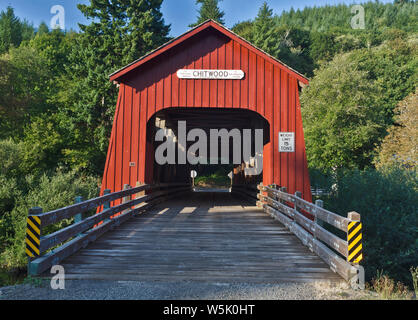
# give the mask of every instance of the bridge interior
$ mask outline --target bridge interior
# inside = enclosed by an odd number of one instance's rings
[[[143,281],[202,281],[209,282],[266,283],[321,281],[339,282],[343,279],[331,270],[320,258],[311,252],[290,232],[260,209],[227,192],[192,192],[160,204],[144,214],[136,216],[62,262],[68,279],[130,280]]]
[[[153,169],[153,181],[156,183],[163,183],[186,182],[190,180],[190,170],[196,170],[199,176],[204,164],[191,165],[187,160],[187,164],[181,164],[178,160],[178,144],[183,149],[188,151],[191,145],[195,144],[199,139],[195,137],[195,141],[186,141],[186,145],[181,145],[179,138],[179,122],[186,122],[186,136],[192,129],[200,129],[205,132],[207,139],[207,148],[206,152],[208,164],[212,159],[221,164],[222,149],[221,148],[221,139],[218,140],[218,157],[212,157],[210,145],[210,129],[220,130],[225,129],[229,132],[234,129],[239,130],[241,137],[241,162],[233,165],[235,173],[235,183],[250,183],[255,184],[262,181],[262,174],[255,176],[247,177],[242,173],[245,166],[250,166],[250,163],[245,164],[243,152],[244,135],[242,130],[247,129],[251,129],[251,156],[255,156],[255,129],[263,129],[263,145],[267,144],[270,140],[270,126],[267,120],[254,111],[228,108],[168,108],[156,113],[148,122],[147,131],[147,136],[152,144],[154,152],[162,142],[156,142],[154,138],[158,129],[171,129],[175,137],[176,147],[176,164],[170,164],[160,165],[154,162]],[[233,153],[234,146],[237,142],[231,137],[229,140],[228,164],[232,164],[234,160]],[[195,155],[199,157],[199,152]],[[246,140],[245,143],[250,144]]]

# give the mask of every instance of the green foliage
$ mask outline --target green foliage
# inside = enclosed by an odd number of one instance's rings
[[[0,16],[0,55],[8,52],[10,48],[14,47],[17,48],[24,41],[30,40],[34,35],[34,28],[28,21],[24,20],[23,22],[15,16],[13,8],[9,6],[5,11],[1,11]]]
[[[302,109],[304,122],[307,153],[310,166],[326,170],[342,167],[347,168],[364,168],[371,163],[374,152],[374,147],[385,132],[384,120],[384,113],[381,106],[375,102],[377,97],[381,94],[369,81],[367,72],[358,70],[356,63],[350,60],[348,54],[338,56],[329,64],[318,70],[309,87],[305,89],[301,97]]]
[[[39,36],[43,36],[41,35],[47,34],[49,33],[49,29],[46,23],[45,22],[41,22],[41,24],[40,24],[36,33]]]
[[[301,98],[308,158],[310,166],[326,170],[339,167],[350,168],[363,168],[371,166],[376,153],[376,148],[381,142],[384,137],[389,126],[393,124],[394,110],[398,102],[414,90],[418,71],[415,43],[405,40],[399,39],[387,42],[376,48],[355,50],[349,53],[337,55],[330,63],[324,65],[317,71],[308,88],[303,91]]]
[[[25,171],[37,174],[58,166],[62,160],[63,156],[62,150],[64,149],[66,145],[65,132],[60,128],[55,116],[53,115],[47,118],[41,117],[34,118],[29,126],[25,130],[23,141],[24,145],[24,161]]]
[[[328,61],[332,60],[333,57],[336,51],[335,34],[328,32],[312,32],[312,44],[310,48],[311,58],[319,63]]]
[[[85,17],[93,21],[88,25],[79,25],[83,33],[74,39],[65,70],[65,75],[60,80],[60,91],[57,101],[61,106],[60,112],[64,126],[72,129],[74,143],[70,151],[72,155],[84,153],[83,162],[87,161],[87,170],[91,172],[100,173],[103,169],[117,98],[117,88],[108,79],[109,74],[133,61],[167,41],[170,26],[165,25],[160,9],[162,0],[143,0],[137,1],[119,0],[110,2],[103,0],[93,2],[88,5],[78,5],[79,10],[83,13]],[[74,163],[79,167],[85,167],[84,163]],[[72,157],[73,161],[79,157]],[[90,150],[89,154],[83,151]]]
[[[368,76],[370,83],[380,91],[381,95],[376,97],[376,103],[382,106],[386,113],[385,117],[387,125],[393,124],[394,109],[398,103],[415,90],[418,78],[418,56],[416,53],[418,49],[417,44],[417,34],[408,39],[397,38],[391,41],[387,41],[379,46],[366,51],[366,49],[353,51],[350,57],[351,60],[356,63],[357,68],[368,72]]]
[[[231,30],[235,33],[242,37],[248,41],[251,42],[253,38],[253,23],[251,20],[247,20],[247,21],[240,22],[235,24],[232,28]]]
[[[338,28],[347,32],[353,32],[350,22],[354,14],[351,13],[351,5],[341,4],[336,5],[329,5],[318,7],[306,7],[302,10],[291,10],[283,13],[276,18],[279,24],[285,25],[296,26],[315,32],[326,32]],[[368,31],[389,28],[395,28],[407,31],[414,31],[418,30],[418,8],[413,1],[397,5],[390,3],[383,3],[376,1],[370,1],[360,4],[364,7],[365,13],[365,26]]]
[[[230,187],[231,181],[227,174],[233,170],[233,166],[227,165],[199,165],[196,170],[198,174],[197,178],[195,178],[195,186],[212,187]]]
[[[214,20],[221,24],[225,23],[223,18],[225,14],[219,7],[219,1],[223,1],[221,0],[196,0],[196,4],[201,6],[199,10],[198,11],[199,15],[197,19],[196,23],[189,25],[189,27],[194,27],[210,19]]]
[[[351,11],[351,5],[342,4],[338,5],[315,7],[306,7],[302,10],[292,10],[273,16],[273,12],[264,3],[259,12],[264,17],[259,21],[261,26],[271,26],[264,29],[260,28],[257,37],[255,32],[256,19],[234,24],[233,31],[284,62],[288,65],[309,77],[313,75],[313,69],[322,63],[326,63],[332,60],[335,55],[357,49],[374,47],[379,45],[386,40],[393,40],[399,38],[405,39],[408,34],[412,34],[418,30],[417,18],[418,14],[417,6],[413,3],[406,3],[395,6],[389,3],[383,4],[376,1],[361,4],[365,9],[366,26],[365,30],[352,29],[350,21],[353,15]],[[292,29],[304,33],[302,41],[292,33]],[[287,30],[287,36],[283,36],[281,29]]]
[[[21,190],[18,185],[21,181],[23,156],[23,143],[15,143],[10,139],[8,140],[0,141],[0,213],[0,219],[7,212],[11,211],[15,204],[16,199],[21,195]]]
[[[265,1],[262,6],[259,10],[258,14],[254,21],[253,37],[252,41],[255,46],[272,55],[277,57],[279,53],[280,49],[280,42],[276,35],[275,24],[273,18],[273,10],[269,8]]]
[[[45,66],[45,61],[34,48],[25,46],[18,49],[12,48],[9,53],[0,57],[0,138],[14,137],[15,138],[22,136],[24,127],[29,121],[31,116],[38,115],[47,109],[44,103],[47,92],[44,89],[47,85],[51,76],[49,70]]]
[[[22,173],[23,151],[23,143],[15,143],[10,139],[5,140],[0,140],[0,164],[1,162],[0,171],[0,175],[1,175],[7,178],[14,178],[19,177]]]
[[[33,277],[29,275],[23,279],[23,284],[25,284],[29,285],[33,287],[39,288],[46,287],[49,279],[46,279],[38,277]]]
[[[22,41],[22,26],[18,18],[14,14],[13,8],[9,7],[4,11],[0,12],[0,54],[7,52],[12,46],[18,47]]]
[[[26,219],[29,208],[38,206],[43,208],[44,212],[67,206],[73,203],[76,196],[81,196],[87,199],[97,196],[97,179],[93,177],[80,175],[75,172],[65,172],[58,171],[52,174],[44,174],[38,179],[32,176],[27,176],[25,181],[28,192],[14,199],[16,203],[12,211],[5,213],[0,219],[0,268],[7,269],[21,267],[25,265],[26,261],[24,239],[25,239]],[[68,221],[64,221],[59,225],[55,225],[46,229],[46,233],[51,232],[68,223]]]
[[[389,128],[388,133],[380,147],[378,148],[379,154],[374,160],[376,167],[382,167],[396,165],[400,165],[407,168],[418,166],[418,155],[416,151],[418,148],[418,89],[417,87],[415,93],[410,95],[398,105],[395,111],[396,115],[395,120],[395,124]]]
[[[377,171],[373,169],[362,171],[351,171],[338,174],[337,183],[337,190],[329,198],[325,199],[325,206],[328,210],[345,214],[350,211],[355,211],[361,214],[361,218],[363,225],[363,242],[364,260],[362,264],[365,268],[366,280],[370,281],[376,274],[378,270],[383,270],[389,277],[406,284],[412,285],[409,269],[417,263],[418,259],[418,177],[416,169],[408,170],[396,168],[384,171]]]

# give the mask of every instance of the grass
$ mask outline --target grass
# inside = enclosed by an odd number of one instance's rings
[[[413,282],[413,284],[415,295],[416,300],[418,297],[418,266],[416,267],[411,267],[410,271],[412,276]]]
[[[0,269],[0,287],[15,285],[17,285],[23,283],[26,275],[26,270],[22,269],[23,268],[20,268],[11,270],[5,269]]]
[[[414,293],[409,290],[407,286],[406,286],[400,282],[396,282],[390,278],[381,271],[378,271],[376,278],[372,279],[371,284],[368,284],[367,289],[373,291],[374,291],[378,294],[380,299],[385,300],[410,300],[414,299]],[[416,294],[415,297],[416,300]]]
[[[229,187],[230,185],[230,180],[228,176],[222,175],[218,173],[215,173],[210,175],[198,177],[195,180],[195,185],[199,187]]]

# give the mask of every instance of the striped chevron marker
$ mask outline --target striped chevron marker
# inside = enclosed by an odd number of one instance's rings
[[[362,247],[362,224],[359,222],[350,222],[348,226],[347,240],[348,242],[348,256],[347,260],[351,263],[356,264],[363,260]]]
[[[26,240],[25,239],[26,247],[26,254],[30,257],[36,257],[40,255],[40,243],[41,225],[41,221],[39,217],[33,216],[29,216],[27,219]]]

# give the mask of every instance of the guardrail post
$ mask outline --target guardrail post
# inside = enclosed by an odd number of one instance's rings
[[[28,259],[28,263],[27,270],[28,275],[36,275],[38,270],[35,270],[33,265],[31,262],[40,255],[40,249],[41,227],[41,219],[37,216],[43,213],[43,209],[39,207],[36,207],[29,209],[27,221],[26,237],[25,241],[26,247],[25,251],[27,255]]]
[[[135,194],[135,199],[137,199],[146,194],[145,193],[144,191],[140,192]],[[136,187],[138,187],[142,185],[142,183],[138,181],[136,183]],[[134,209],[138,208],[141,204],[137,204],[135,207],[134,205]]]
[[[325,226],[324,225],[322,221],[323,220],[317,219],[317,215],[315,213],[315,220],[314,218],[315,224],[316,224],[320,226],[321,227]],[[316,200],[315,203],[315,205],[321,208],[325,207],[324,206],[324,204],[322,200]]]
[[[276,189],[277,191],[277,185],[275,184],[271,184],[269,187],[273,189]],[[273,199],[277,201],[277,199],[278,201],[277,196],[273,195]]]
[[[111,207],[110,202],[110,201],[103,203],[103,211],[109,209]],[[111,193],[111,190],[109,189],[105,189],[103,193],[103,195],[107,195]],[[106,219],[105,220],[104,222],[110,221],[111,219],[110,217]]]
[[[261,184],[260,182],[257,186],[258,191],[257,198],[258,200],[256,204],[258,208],[263,208],[262,198],[263,194],[262,190],[261,190],[263,186],[262,182]]]
[[[74,218],[74,223],[77,223],[82,221],[83,220],[82,213],[78,213],[80,214],[76,214]],[[77,196],[74,203],[77,204],[83,202],[83,198],[81,196]]]
[[[131,195],[123,197],[122,202],[123,203],[125,203],[131,200]],[[127,184],[125,184],[123,188],[123,190],[127,190],[131,189],[131,186]],[[123,211],[122,210],[122,214],[123,214],[131,210],[131,208],[127,209]]]
[[[361,218],[359,213],[354,212],[348,213],[348,219],[352,221],[348,224],[347,231],[347,236],[348,248],[347,261],[353,264],[359,264],[359,262],[363,260],[362,247],[362,224],[360,221]]]
[[[302,198],[302,193],[299,191],[297,191],[294,193],[295,197]],[[294,208],[296,212],[297,214],[298,212],[298,208],[296,202],[294,204]]]
[[[365,290],[365,275],[364,268],[358,264],[363,260],[362,245],[362,229],[361,216],[356,212],[349,212],[347,218],[351,220],[347,227],[347,240],[348,246],[347,261],[356,269],[357,273],[351,280],[351,285],[353,289]]]
[[[284,193],[286,193],[287,190],[286,187],[280,187],[279,190],[280,191]],[[280,198],[278,201],[283,204],[284,204],[284,201]]]

